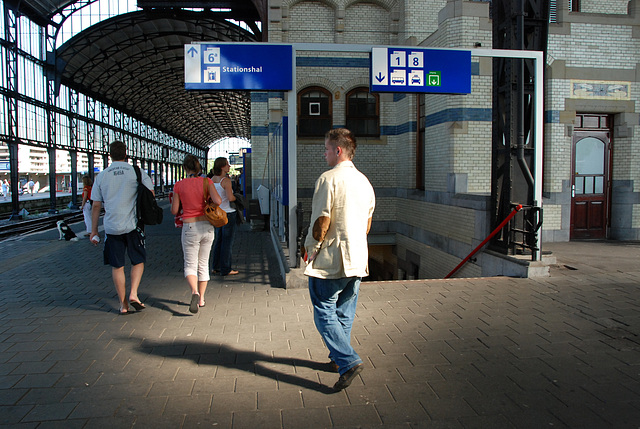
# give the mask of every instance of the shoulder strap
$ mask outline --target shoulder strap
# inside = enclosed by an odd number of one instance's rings
[[[203,179],[203,187],[204,197],[205,203],[208,199],[208,192],[207,179],[205,176]]]
[[[138,184],[141,184],[141,174],[139,166],[135,165],[133,165],[134,171],[135,169]]]

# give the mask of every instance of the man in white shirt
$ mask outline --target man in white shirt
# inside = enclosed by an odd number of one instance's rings
[[[145,306],[141,302],[138,296],[138,289],[144,270],[144,264],[146,260],[146,253],[143,230],[138,225],[136,208],[137,190],[137,177],[133,166],[126,162],[126,145],[120,141],[114,141],[110,146],[110,156],[113,162],[96,177],[92,190],[92,230],[90,238],[95,246],[99,242],[98,225],[101,210],[104,205],[105,212],[103,223],[105,232],[104,255],[104,264],[112,266],[112,277],[120,302],[119,314],[125,315],[130,313],[129,304],[137,310],[142,310]],[[125,253],[127,253],[132,265],[130,276],[131,287],[128,300],[126,296],[126,278],[124,270],[125,260]],[[141,170],[141,178],[143,185],[153,191],[153,184],[150,178],[145,172]]]
[[[316,182],[312,205],[311,222],[302,253],[308,263],[304,273],[309,277],[310,297],[314,307],[314,320],[317,328],[329,350],[330,362],[341,375],[334,386],[334,390],[341,390],[349,386],[353,380],[363,369],[363,362],[351,345],[351,329],[355,315],[360,282],[363,277],[368,276],[368,255],[367,238],[375,205],[375,195],[372,187],[366,176],[357,170],[352,161],[356,147],[355,137],[348,129],[340,128],[329,131],[325,137],[325,159],[331,170],[322,174]]]

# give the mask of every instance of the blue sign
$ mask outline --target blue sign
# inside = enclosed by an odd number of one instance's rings
[[[0,171],[10,171],[10,161],[0,161]]]
[[[185,44],[185,89],[190,90],[264,90],[287,91],[292,89],[292,46],[257,43],[249,44],[232,43],[222,44]]]
[[[371,92],[446,93],[471,93],[471,51],[465,51],[434,49],[406,48],[379,48],[373,47],[371,55],[371,69],[370,86]]]

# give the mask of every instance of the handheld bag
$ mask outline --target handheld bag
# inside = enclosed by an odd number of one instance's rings
[[[137,192],[137,216],[139,221],[146,225],[154,225],[161,224],[163,219],[163,210],[157,204],[154,194],[143,184],[142,185],[140,168],[136,165],[133,166],[136,173],[138,185]]]
[[[209,196],[207,183],[207,179],[203,177],[203,185],[205,205],[204,210],[204,214],[207,219],[214,227],[218,228],[223,226],[227,224],[228,220],[226,212],[217,205],[211,201]]]

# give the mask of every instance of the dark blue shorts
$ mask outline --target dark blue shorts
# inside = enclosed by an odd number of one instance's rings
[[[146,254],[144,233],[136,229],[126,234],[118,235],[106,234],[105,244],[103,253],[105,265],[110,265],[115,268],[122,268],[125,264],[125,252],[127,253],[132,265],[135,265],[146,262]]]

